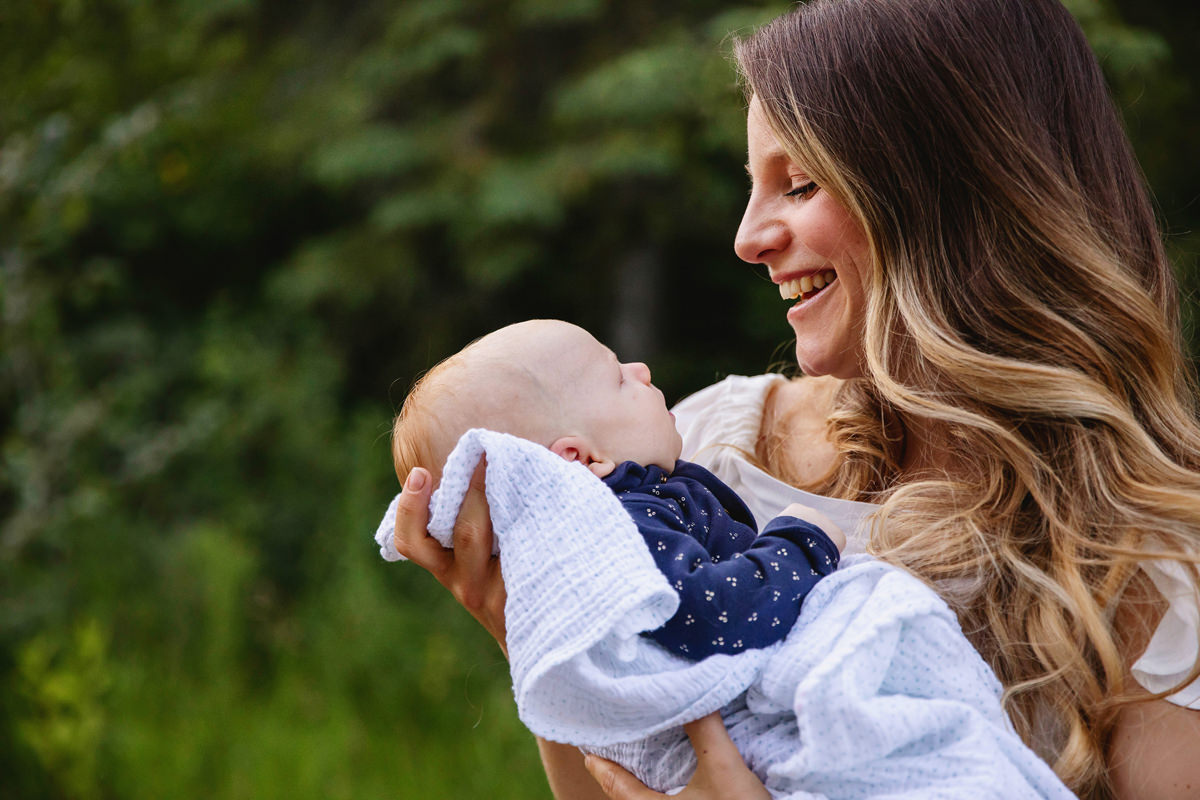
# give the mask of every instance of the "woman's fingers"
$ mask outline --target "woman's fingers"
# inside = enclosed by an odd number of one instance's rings
[[[399,553],[433,574],[440,580],[453,561],[452,553],[444,548],[428,534],[429,500],[432,490],[432,483],[429,473],[422,468],[418,467],[411,470],[405,481],[397,506],[394,543]]]
[[[474,473],[454,526],[454,548],[457,571],[461,577],[455,592],[461,603],[473,614],[478,616],[488,598],[489,582],[491,571],[493,537],[489,509],[484,488],[486,462],[485,458],[479,464]]]
[[[706,798],[738,798],[742,800],[770,800],[770,794],[754,774],[746,765],[728,733],[718,711],[684,726],[697,756],[698,764],[696,772],[681,796],[695,799]]]
[[[450,587],[456,597],[496,640],[507,657],[505,620],[504,616],[506,593],[500,569],[500,560],[492,555],[493,545],[493,530],[485,490],[486,458],[481,461],[473,475],[454,527],[455,579]]]
[[[446,549],[427,532],[432,481],[428,472],[420,467],[414,468],[406,479],[397,507],[394,541],[399,553],[430,572],[492,635],[507,655],[504,611],[506,596],[498,559],[492,557],[493,532],[484,487],[485,463],[481,462],[474,475],[455,524],[453,550]]]
[[[754,774],[747,768],[726,729],[719,713],[714,713],[683,726],[696,752],[698,762],[696,772],[686,786],[676,797],[689,800],[727,800],[732,797],[741,800],[770,800],[770,794]],[[613,800],[647,800],[668,797],[648,788],[630,773],[615,763],[594,755],[585,757],[585,766],[607,796]]]
[[[613,800],[650,800],[667,796],[649,789],[630,773],[615,763],[603,758],[590,754],[585,757],[585,766],[607,796]]]

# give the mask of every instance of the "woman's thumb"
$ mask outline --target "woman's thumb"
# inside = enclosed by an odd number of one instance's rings
[[[649,789],[630,773],[618,765],[606,759],[590,754],[585,757],[585,766],[607,796],[613,800],[651,800],[665,796]]]
[[[731,760],[742,766],[742,757],[730,737],[719,712],[714,712],[684,726],[699,761],[711,764],[720,764]]]

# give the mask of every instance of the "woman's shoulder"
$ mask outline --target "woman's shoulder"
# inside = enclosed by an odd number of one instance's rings
[[[773,415],[781,420],[785,418],[805,427],[824,427],[826,421],[831,413],[838,388],[842,385],[842,380],[830,377],[802,377],[782,381],[771,388],[764,407],[764,413]]]
[[[806,485],[816,484],[827,476],[837,459],[837,452],[829,436],[828,421],[841,380],[825,377],[804,377],[781,383],[770,392],[764,404],[760,435],[756,450],[771,472],[790,476],[791,482]]]

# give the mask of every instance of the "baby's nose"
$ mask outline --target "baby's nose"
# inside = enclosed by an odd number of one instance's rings
[[[645,363],[639,362],[634,362],[629,365],[631,372],[635,379],[647,384],[651,384],[651,373],[649,368]]]

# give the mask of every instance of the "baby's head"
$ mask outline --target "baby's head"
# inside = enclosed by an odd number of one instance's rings
[[[443,463],[460,436],[471,428],[480,427],[512,434],[541,444],[569,461],[580,461],[602,478],[624,460],[671,470],[681,451],[681,440],[661,392],[651,383],[649,369],[642,363],[620,363],[613,353],[580,327],[558,320],[532,320],[507,326],[480,339],[431,369],[408,394],[393,427],[393,458],[401,482],[415,465],[427,468],[437,481]]]

